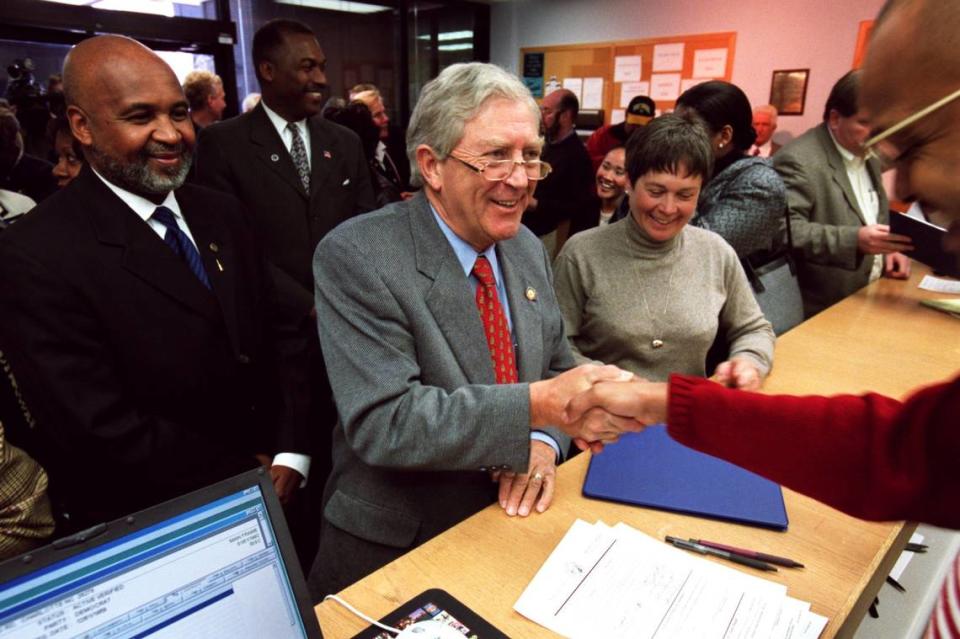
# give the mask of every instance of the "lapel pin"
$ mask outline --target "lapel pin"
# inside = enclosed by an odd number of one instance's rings
[[[212,241],[209,245],[209,249],[213,252],[215,253],[219,251],[219,247],[217,243],[213,242]]]
[[[529,301],[533,301],[537,299],[537,294],[536,290],[532,287],[527,287],[525,293],[526,297]]]
[[[324,150],[323,153],[324,158],[328,159],[332,159],[332,155],[328,150]]]
[[[275,162],[279,161],[279,155],[275,153],[270,156],[271,161]]]

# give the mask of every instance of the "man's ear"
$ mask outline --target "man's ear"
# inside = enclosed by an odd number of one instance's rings
[[[432,148],[424,144],[417,146],[415,156],[418,168],[425,184],[430,187],[433,191],[440,192],[442,183],[442,171],[443,169]]]
[[[264,59],[257,66],[260,78],[265,81],[270,82],[274,81],[276,68],[273,63]]]
[[[89,116],[79,107],[75,105],[69,105],[66,109],[66,114],[73,136],[85,147],[92,145],[92,135],[90,131],[90,127]]]

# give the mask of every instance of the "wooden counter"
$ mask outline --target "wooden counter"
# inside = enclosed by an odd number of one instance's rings
[[[512,605],[576,518],[612,524],[622,521],[659,539],[668,535],[714,539],[797,559],[807,568],[761,575],[787,585],[789,595],[812,603],[812,610],[831,619],[822,637],[851,637],[913,529],[911,524],[866,522],[849,517],[818,502],[785,489],[784,496],[791,525],[786,533],[587,499],[580,492],[590,456],[582,454],[559,468],[557,495],[549,512],[524,518],[508,518],[497,505],[493,505],[339,593],[343,598],[377,619],[424,590],[434,587],[443,588],[513,638],[547,637],[556,635],[512,611]],[[960,369],[960,321],[917,304],[918,298],[939,296],[915,288],[926,269],[914,263],[916,272],[909,282],[881,280],[790,331],[778,341],[774,369],[765,386],[766,393],[829,394],[873,390],[901,398],[916,386],[945,379]],[[332,601],[315,608],[326,639],[348,638],[368,625]]]

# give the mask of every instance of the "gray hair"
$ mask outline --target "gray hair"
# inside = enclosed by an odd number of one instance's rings
[[[477,114],[487,100],[494,98],[503,98],[526,103],[535,122],[539,123],[540,115],[539,108],[526,86],[515,76],[493,64],[473,62],[453,64],[444,69],[439,76],[425,85],[419,97],[408,126],[406,147],[411,169],[411,182],[417,186],[422,186],[423,182],[416,159],[417,146],[424,145],[430,146],[440,160],[446,159],[462,138],[465,124]]]

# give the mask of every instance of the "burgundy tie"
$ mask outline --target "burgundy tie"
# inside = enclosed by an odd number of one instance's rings
[[[492,268],[485,256],[479,255],[471,272],[479,281],[476,291],[476,303],[482,319],[497,383],[518,383],[518,376],[510,330],[498,296]]]

